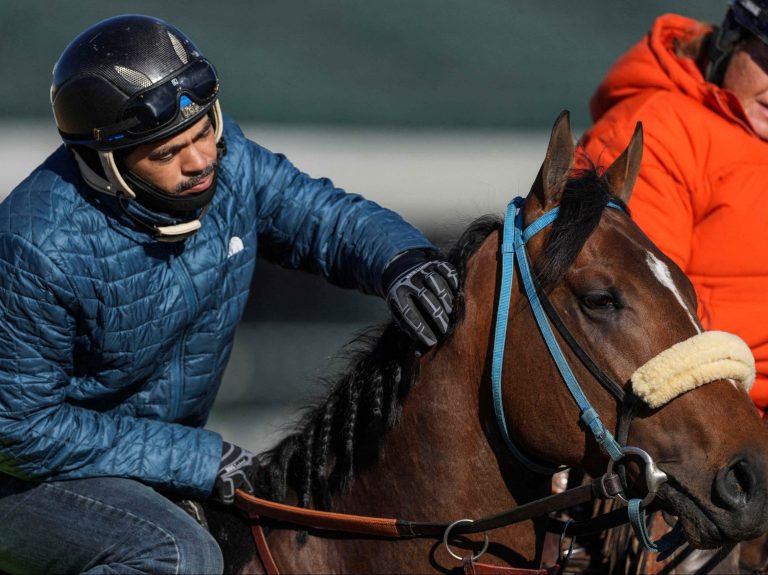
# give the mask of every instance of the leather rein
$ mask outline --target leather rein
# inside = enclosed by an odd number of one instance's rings
[[[560,565],[536,569],[496,566],[476,562],[483,553],[462,557],[455,554],[448,545],[451,536],[484,532],[487,546],[487,531],[511,525],[599,499],[613,499],[622,492],[621,480],[617,474],[611,472],[589,483],[521,505],[501,513],[475,520],[463,519],[452,523],[422,522],[396,518],[384,518],[319,511],[265,500],[241,490],[236,491],[235,504],[250,518],[252,534],[266,572],[270,575],[278,575],[279,571],[267,543],[264,531],[264,522],[272,526],[274,522],[317,531],[340,532],[392,540],[421,538],[442,539],[451,555],[463,561],[465,573],[483,573],[490,569],[495,573],[504,573],[508,575],[548,575],[559,572]],[[574,537],[595,534],[628,522],[627,508],[620,508],[592,520],[564,522],[553,518],[548,519],[547,530],[565,536]]]
[[[552,209],[525,228],[522,222],[523,198],[515,198],[508,207],[506,224],[502,246],[502,278],[494,343],[492,386],[495,410],[502,435],[513,454],[531,471],[548,475],[560,470],[531,459],[517,448],[507,433],[500,392],[501,372],[515,255],[527,296],[551,353],[568,387],[582,411],[582,420],[611,458],[606,474],[589,483],[521,505],[501,513],[475,520],[461,519],[452,523],[437,523],[333,513],[293,506],[261,499],[243,491],[237,491],[235,503],[251,520],[252,534],[266,572],[270,575],[278,575],[279,571],[269,549],[263,529],[263,522],[286,524],[310,530],[340,532],[391,539],[442,538],[449,554],[464,563],[465,574],[500,573],[510,575],[552,575],[561,571],[567,556],[554,566],[531,569],[490,565],[476,562],[488,545],[487,531],[543,516],[598,499],[619,499],[629,505],[585,521],[561,521],[548,516],[547,531],[559,533],[561,539],[597,533],[630,522],[644,545],[654,551],[675,547],[679,540],[679,532],[660,543],[652,543],[645,532],[645,510],[666,478],[646,453],[638,448],[625,446],[630,422],[641,402],[606,374],[577,342],[530,271],[525,242],[556,219],[559,208]],[[622,406],[616,439],[604,426],[584,395],[569,368],[549,326],[551,321],[562,338],[597,380]],[[645,476],[648,492],[644,499],[627,500],[624,495],[623,469],[613,473],[613,465],[628,455],[639,456],[645,464]],[[453,552],[449,544],[450,536],[485,532],[485,545],[480,553],[460,556]],[[624,206],[611,201],[606,206],[624,212]]]

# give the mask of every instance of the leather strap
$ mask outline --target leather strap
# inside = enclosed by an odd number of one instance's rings
[[[396,524],[396,519],[370,517],[318,511],[274,502],[258,498],[241,490],[237,490],[235,500],[235,505],[246,512],[250,518],[257,518],[263,516],[280,521],[302,525],[326,530],[348,532],[360,534],[393,537],[401,536]]]
[[[475,562],[470,558],[464,559],[464,571],[465,575],[558,575],[561,570],[559,563],[549,567],[533,568],[524,568],[494,565]]]
[[[582,521],[575,521],[568,522],[553,518],[548,518],[547,525],[547,531],[554,533],[561,534],[567,531],[567,537],[579,537],[596,535],[613,528],[628,523],[628,517],[627,508],[623,506],[605,513],[597,517]]]
[[[261,524],[261,517],[317,529],[393,538],[426,537],[441,537],[449,525],[441,523],[428,523],[326,512],[293,506],[262,499],[238,489],[235,498],[235,505],[246,513],[252,522],[251,530],[261,560],[268,575],[279,575],[279,571],[269,548]],[[549,512],[565,508],[587,501],[610,498],[621,491],[621,483],[616,475],[612,474],[576,488],[531,502],[502,513],[480,519],[471,524],[457,527],[455,531],[463,534],[494,529],[538,516],[546,516]],[[543,568],[533,569],[500,566],[478,563],[469,558],[465,561],[464,572],[470,575],[483,575],[497,573],[503,575],[556,575],[560,573],[560,565]],[[595,519],[567,524],[568,536],[598,532],[628,521],[625,507]],[[567,528],[565,523],[549,518],[548,530],[562,533]]]
[[[533,569],[494,565],[477,562],[468,557],[464,562],[464,571],[465,575],[559,575],[561,569],[559,563],[549,567],[537,568]],[[258,521],[254,521],[252,525],[252,533],[261,560],[267,575],[281,575],[269,548],[263,529]]]
[[[268,575],[279,575],[279,570],[269,548],[263,529],[257,517],[252,517],[254,520],[251,525],[252,534],[256,545],[260,560],[261,560],[267,574]]]
[[[477,520],[469,526],[455,530],[456,533],[474,533],[499,528],[526,520],[535,517],[539,517],[589,501],[614,497],[622,488],[617,476],[613,475],[604,479],[600,478],[594,480],[590,483],[556,494],[524,504],[504,512]]]
[[[419,522],[394,518],[383,518],[326,512],[283,504],[259,498],[238,489],[234,504],[252,518],[264,517],[287,523],[318,529],[395,538],[422,537],[442,537],[448,527],[446,523]],[[615,474],[605,478],[598,478],[588,484],[521,505],[505,512],[479,519],[470,524],[458,526],[453,530],[455,534],[477,533],[506,526],[596,499],[613,498],[621,489],[621,484]],[[611,519],[626,522],[626,510],[622,510],[624,516]],[[568,532],[573,533],[577,526],[573,523]]]

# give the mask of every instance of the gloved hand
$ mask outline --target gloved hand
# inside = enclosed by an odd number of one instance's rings
[[[458,275],[454,267],[445,260],[429,258],[427,254],[420,250],[411,250],[398,255],[385,269],[382,283],[386,294],[386,300],[398,325],[425,346],[430,347],[437,343],[439,337],[447,332],[454,299],[459,287]]]
[[[253,494],[253,486],[249,478],[254,472],[257,465],[256,457],[250,452],[238,446],[223,441],[220,465],[215,482],[212,497],[225,504],[232,504],[234,500],[235,489],[240,489]]]

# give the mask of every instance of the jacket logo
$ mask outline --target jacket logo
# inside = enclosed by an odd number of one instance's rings
[[[229,241],[228,252],[227,257],[230,258],[244,249],[244,245],[241,239],[237,236],[233,236]]]

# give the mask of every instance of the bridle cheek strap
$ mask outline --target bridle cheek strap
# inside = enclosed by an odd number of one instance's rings
[[[733,379],[745,392],[749,391],[755,378],[755,361],[750,349],[744,341],[736,335],[719,331],[706,331],[674,345],[660,353],[638,369],[631,377],[633,392],[651,408],[658,408],[686,392],[711,382],[723,379]]]

